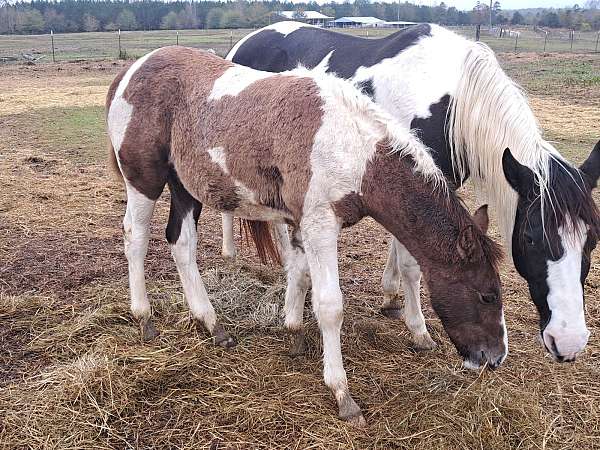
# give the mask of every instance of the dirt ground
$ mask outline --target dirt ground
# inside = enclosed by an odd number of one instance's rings
[[[189,325],[188,312],[164,236],[167,213],[167,194],[161,199],[155,215],[146,266],[148,289],[161,335],[154,343],[142,344],[128,308],[127,264],[122,252],[121,220],[125,205],[123,187],[108,173],[103,117],[104,95],[111,80],[124,62],[92,62],[31,66],[0,66],[0,368],[0,448],[64,448],[201,447],[212,448],[587,448],[600,447],[600,263],[597,251],[585,286],[588,324],[592,335],[585,353],[572,365],[555,364],[537,344],[537,317],[526,286],[506,260],[502,268],[503,295],[510,342],[510,356],[498,371],[477,373],[463,370],[457,355],[422,293],[427,324],[439,348],[422,354],[411,351],[405,324],[380,316],[380,280],[389,239],[378,225],[369,219],[344,232],[340,245],[340,274],[346,305],[342,347],[351,391],[364,412],[369,427],[357,430],[337,420],[334,400],[322,382],[319,335],[307,301],[309,351],[304,357],[289,359],[281,318],[285,280],[280,268],[260,266],[251,247],[244,245],[236,262],[224,262],[220,255],[220,218],[213,210],[203,210],[199,227],[199,265],[216,310],[240,344],[229,352],[212,346],[204,334]],[[581,162],[600,136],[600,84],[592,78],[600,73],[598,57],[559,55],[500,55],[504,66],[530,93],[531,104],[546,134],[572,161]],[[472,209],[476,206],[467,190],[465,196]]]

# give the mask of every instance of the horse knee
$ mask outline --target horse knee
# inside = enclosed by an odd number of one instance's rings
[[[419,265],[410,265],[400,264],[400,270],[403,280],[408,283],[415,284],[420,283],[421,275],[421,271]]]
[[[316,307],[315,312],[320,325],[324,328],[331,326],[336,327],[340,327],[343,319],[343,300],[341,291],[338,287],[337,289],[326,290],[319,294],[319,298],[317,302],[314,303]]]

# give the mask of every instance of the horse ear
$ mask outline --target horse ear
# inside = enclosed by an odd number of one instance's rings
[[[598,179],[600,176],[600,142],[599,140],[590,154],[584,163],[579,168],[582,173],[586,176],[591,188],[594,189],[597,185]]]
[[[503,172],[510,186],[522,197],[527,198],[528,194],[532,191],[535,185],[535,177],[533,172],[527,167],[519,163],[513,156],[509,148],[506,148],[503,154],[502,160]]]
[[[486,204],[477,209],[473,216],[473,220],[477,226],[482,232],[482,233],[486,234],[489,226],[488,205]]]
[[[467,225],[459,234],[457,245],[457,250],[462,260],[469,261],[473,260],[473,258],[479,247],[479,243],[476,241],[474,227],[473,225]]]

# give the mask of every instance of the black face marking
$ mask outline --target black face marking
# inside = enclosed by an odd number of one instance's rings
[[[540,315],[540,329],[542,333],[552,317],[547,301],[549,292],[547,267],[549,261],[558,261],[565,253],[559,232],[561,226],[569,224],[571,218],[581,221],[588,227],[587,238],[582,254],[580,281],[582,286],[589,271],[591,252],[597,243],[598,215],[589,190],[577,169],[550,159],[550,184],[552,188],[552,200],[554,207],[548,204],[542,213],[539,187],[531,170],[514,159],[508,149],[503,156],[503,167],[506,178],[511,186],[519,195],[512,238],[513,261],[518,272],[527,281],[531,295]]]
[[[174,169],[170,169],[168,177],[168,182],[171,198],[168,223],[166,229],[166,238],[169,244],[174,245],[179,238],[183,220],[189,211],[193,210],[193,216],[195,224],[197,224],[202,208],[202,204],[193,197],[184,187],[181,183]]]
[[[362,93],[373,99],[375,98],[375,92],[372,79],[366,79],[368,80],[364,80],[357,83],[356,86]]]
[[[343,34],[323,29],[304,27],[292,32],[286,36],[274,30],[261,31],[244,42],[233,57],[233,62],[263,71],[278,72],[294,69],[299,63],[308,68],[314,68],[334,49],[328,64],[328,72],[333,72],[343,78],[351,78],[359,67],[371,67],[384,59],[392,57],[414,44],[423,36],[431,36],[431,27],[427,24],[421,24],[403,30],[381,39],[367,39]]]

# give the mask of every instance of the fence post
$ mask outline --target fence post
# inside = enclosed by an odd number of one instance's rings
[[[481,25],[477,23],[476,30],[475,40],[478,41],[480,40],[480,33]]]
[[[232,47],[233,49],[233,31],[230,31],[230,51],[231,49]]]
[[[54,64],[55,62],[55,52],[54,41],[53,30],[51,30],[50,33],[51,38],[52,56],[52,60]]]
[[[546,48],[548,36],[548,32],[546,30],[545,34],[544,47],[543,51],[544,53],[546,52]]]
[[[595,51],[597,54],[598,50],[598,46],[600,38],[600,30],[597,34],[597,37],[595,47]]]
[[[515,32],[515,47],[514,52],[517,53],[518,43],[518,36],[519,36],[518,32]]]
[[[570,34],[571,41],[570,48],[571,53],[573,49],[574,33],[574,30],[572,30],[571,29]]]
[[[122,30],[118,29],[118,59],[121,59],[122,55],[121,42],[121,31]]]
[[[178,47],[179,43],[179,31],[176,31],[176,44]]]

